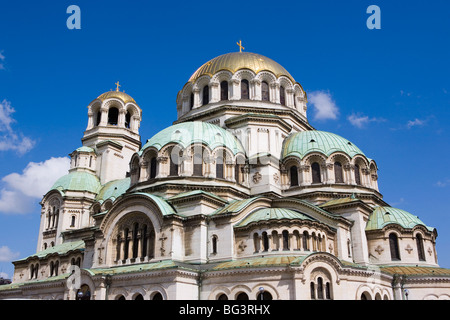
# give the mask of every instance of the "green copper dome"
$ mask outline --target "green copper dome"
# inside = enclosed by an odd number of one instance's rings
[[[397,208],[389,207],[383,206],[385,207],[378,207],[374,210],[370,216],[365,231],[374,230],[378,230],[384,227],[389,224],[397,224],[401,226],[406,229],[410,229],[418,225],[422,225],[426,227],[430,231],[434,230],[434,228],[426,226],[418,217],[406,211]]]
[[[218,126],[204,122],[184,122],[169,127],[161,131],[148,140],[139,153],[141,155],[145,148],[154,147],[159,151],[161,148],[170,143],[175,143],[180,145],[184,148],[195,143],[204,144],[213,150],[214,149],[222,146],[227,148],[232,151],[234,155],[238,153],[246,153],[240,142],[234,135]]]
[[[87,172],[81,171],[74,171],[58,179],[54,184],[51,189],[52,190],[54,189],[62,191],[68,190],[73,191],[86,191],[94,193],[98,193],[101,187],[100,181],[96,175]]]
[[[328,157],[330,155],[335,152],[342,152],[352,157],[358,154],[365,156],[363,152],[354,144],[340,136],[332,133],[314,130],[304,131],[291,134],[285,139],[282,152],[282,158],[290,156],[297,156],[301,158],[305,157],[308,154],[314,152],[318,152],[323,154]]]
[[[120,179],[111,181],[102,186],[101,190],[99,190],[96,200],[100,201],[104,201],[111,198],[113,201],[126,192],[130,186],[130,183],[131,179],[129,178],[123,178],[125,179]]]
[[[313,219],[299,212],[293,210],[281,208],[262,208],[254,211],[241,221],[234,227],[244,227],[252,223],[256,223],[261,221],[278,220],[309,220],[313,221]]]

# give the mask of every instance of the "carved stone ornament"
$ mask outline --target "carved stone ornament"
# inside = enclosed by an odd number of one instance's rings
[[[382,255],[381,254],[384,250],[379,244],[375,250],[378,254],[378,255]]]
[[[413,250],[413,249],[408,243],[408,246],[405,248],[406,252],[407,250],[410,255],[411,253]]]
[[[257,184],[261,181],[262,177],[263,176],[259,173],[261,172],[257,172],[253,175],[252,179],[255,184]]]
[[[279,182],[279,177],[278,173],[274,173],[273,176],[274,182],[277,183]]]
[[[239,247],[240,252],[244,252],[246,247],[247,247],[247,246],[244,241],[241,241],[239,244],[238,249]]]

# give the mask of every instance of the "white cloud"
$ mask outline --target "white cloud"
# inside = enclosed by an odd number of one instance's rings
[[[3,55],[3,51],[0,51],[0,70],[4,70],[5,68],[3,63],[5,59],[5,56]]]
[[[17,152],[22,155],[30,150],[34,147],[35,143],[33,140],[25,136],[19,132],[15,132],[12,128],[11,124],[16,121],[12,118],[12,114],[16,111],[12,107],[10,102],[4,99],[0,104],[0,151],[4,151],[13,150]]]
[[[314,109],[314,120],[327,120],[329,119],[336,120],[339,114],[339,110],[336,104],[332,99],[330,92],[319,91],[315,91],[308,94],[308,101],[313,105]]]
[[[356,127],[361,128],[365,127],[368,123],[373,122],[381,122],[385,121],[385,119],[379,118],[371,118],[367,116],[356,114],[355,115],[354,113],[347,117],[347,118],[352,125]]]
[[[411,121],[412,120],[408,121],[407,126],[409,128],[411,128],[415,126],[423,126],[426,122],[425,120],[421,120],[417,118],[416,119]]]
[[[9,262],[19,257],[20,253],[18,252],[12,252],[7,246],[3,246],[1,247],[0,248],[0,262]]]
[[[450,179],[447,179],[443,181],[438,181],[435,185],[439,187],[448,187],[446,186],[450,185]]]
[[[29,213],[37,202],[51,187],[57,179],[66,174],[70,166],[70,159],[66,157],[54,158],[53,157],[45,161],[37,163],[30,162],[21,174],[17,173],[12,173],[2,178],[2,180],[7,186],[0,191],[0,212],[11,214],[18,214]]]

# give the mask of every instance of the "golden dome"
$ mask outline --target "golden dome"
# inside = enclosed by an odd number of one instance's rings
[[[213,75],[219,71],[223,70],[227,70],[233,73],[241,69],[248,69],[256,73],[256,74],[262,71],[271,71],[277,78],[280,76],[287,76],[294,84],[295,82],[292,76],[281,65],[269,58],[258,54],[247,52],[233,52],[219,56],[211,60],[204,64],[190,77],[189,82],[195,82],[200,77],[204,75]]]
[[[116,98],[122,100],[125,104],[129,102],[131,102],[136,103],[134,99],[130,96],[124,92],[119,91],[115,90],[117,91],[111,91],[104,93],[97,98],[103,101],[110,98]]]

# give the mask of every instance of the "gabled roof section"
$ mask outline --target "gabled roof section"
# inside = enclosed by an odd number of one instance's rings
[[[14,261],[17,262],[24,261],[28,259],[35,258],[43,259],[44,258],[49,255],[56,254],[61,255],[65,255],[69,253],[70,252],[78,250],[83,252],[85,248],[85,244],[83,240],[77,240],[79,241],[67,242],[53,246],[22,259]]]
[[[240,222],[234,226],[235,228],[244,227],[251,224],[263,221],[278,220],[306,220],[313,221],[316,220],[300,212],[288,209],[280,208],[263,208],[256,210],[251,213]]]

